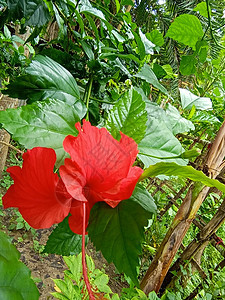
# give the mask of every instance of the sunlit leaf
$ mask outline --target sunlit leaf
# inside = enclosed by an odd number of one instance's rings
[[[175,135],[179,133],[189,132],[190,130],[194,130],[195,128],[192,122],[182,117],[179,112],[175,107],[170,104],[168,104],[168,106],[166,110],[166,115],[171,125],[173,134]]]
[[[189,91],[185,89],[180,88],[179,91],[180,89],[181,104],[183,109],[191,109],[193,105],[197,108],[196,109],[204,110],[208,110],[212,109],[212,102],[210,98],[204,97],[200,97],[195,95]]]
[[[204,35],[203,30],[201,24],[199,20],[196,16],[188,14],[184,14],[179,16],[172,22],[166,34],[166,37],[169,37],[181,43],[190,47],[194,50],[195,50],[195,46],[197,42]]]
[[[205,1],[198,3],[197,5],[193,10],[193,11],[197,11],[198,12],[204,17],[208,18],[208,14],[207,5]],[[210,12],[211,14],[211,9],[209,6]]]
[[[154,44],[157,46],[161,47],[164,43],[164,39],[162,33],[161,33],[156,29],[146,34],[147,38]]]
[[[145,136],[139,144],[138,146],[139,152],[138,156],[142,161],[146,167],[150,167],[149,166],[158,162],[163,161],[175,162],[181,165],[187,164],[188,162],[179,157],[184,150],[182,146],[178,140],[168,128],[163,120],[156,118],[151,118],[147,124],[147,128]]]
[[[207,186],[211,187],[215,187],[223,192],[225,192],[225,185],[214,179],[211,179],[205,175],[202,171],[195,170],[193,167],[189,166],[182,166],[178,165],[175,163],[167,163],[161,162],[149,167],[145,170],[141,176],[141,180],[143,178],[150,177],[154,177],[159,175],[176,176],[182,177],[184,178],[188,178],[194,181],[200,182]]]
[[[120,138],[120,131],[132,138],[138,143],[141,141],[145,134],[147,118],[147,113],[145,109],[145,103],[142,99],[141,95],[133,89],[132,89],[123,94],[119,101],[115,104],[113,108],[109,114],[107,123],[107,127],[112,134],[116,138]]]

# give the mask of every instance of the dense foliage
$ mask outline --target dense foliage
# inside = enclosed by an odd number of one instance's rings
[[[146,299],[139,288],[139,279],[145,275],[146,265],[141,264],[140,256],[143,249],[145,260],[150,261],[154,252],[158,256],[164,244],[163,236],[174,230],[179,222],[178,208],[174,204],[161,221],[156,217],[168,204],[163,193],[153,199],[149,186],[150,178],[155,177],[170,180],[173,176],[194,181],[193,188],[190,224],[195,217],[198,205],[195,201],[205,186],[215,187],[224,192],[224,184],[218,181],[210,171],[203,168],[196,157],[200,154],[206,154],[224,120],[225,112],[224,96],[225,92],[225,64],[224,15],[225,9],[223,1],[157,1],[107,0],[83,1],[61,0],[52,1],[38,0],[0,1],[0,77],[3,93],[11,97],[26,100],[25,106],[0,112],[0,124],[11,134],[13,139],[26,148],[45,147],[54,149],[57,157],[55,168],[56,173],[62,166],[67,155],[63,142],[68,135],[78,136],[75,124],[85,119],[98,128],[106,128],[115,140],[119,141],[122,133],[131,138],[137,143],[139,151],[135,165],[146,170],[141,176],[142,183],[138,184],[129,200],[121,201],[115,209],[101,202],[94,205],[89,218],[88,235],[97,250],[101,250],[107,260],[114,263],[117,269],[130,277],[131,287],[124,299]],[[81,250],[81,237],[70,230],[67,218],[56,227],[50,236],[44,251],[63,255],[78,254]],[[194,287],[189,285],[186,290],[183,283],[181,289],[172,284],[173,291],[166,291],[162,299],[185,299]],[[200,209],[200,214],[206,219],[207,202],[212,203],[216,197],[214,192],[207,197]],[[217,299],[209,283],[206,287],[202,284],[202,297],[209,295],[207,299]],[[182,270],[174,269],[182,281],[187,272],[184,266]],[[187,243],[196,237],[193,228],[183,242]],[[106,283],[101,291],[101,285],[96,284],[100,293],[111,294]],[[150,299],[158,299],[155,293],[149,293],[142,284],[141,286]],[[173,190],[178,191],[184,182],[174,182]],[[67,293],[60,286],[64,285],[63,281],[56,282],[63,294]],[[218,156],[222,162],[224,155],[217,146]],[[65,278],[66,285],[70,285],[74,277]],[[98,152],[100,165],[100,157],[105,157],[103,152]],[[220,288],[218,294],[224,293],[224,288]],[[167,223],[172,225],[167,233]],[[74,292],[78,293],[78,288],[74,285]],[[113,295],[111,299],[117,299],[117,295]],[[37,293],[34,289],[34,300]],[[104,276],[97,272],[97,276]],[[209,143],[200,142],[200,139]],[[218,203],[222,202],[219,196]]]

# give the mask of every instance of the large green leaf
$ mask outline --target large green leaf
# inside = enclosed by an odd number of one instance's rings
[[[210,187],[215,187],[220,190],[224,192],[225,192],[225,185],[214,179],[211,179],[205,175],[202,171],[195,170],[193,167],[189,166],[182,166],[178,165],[175,163],[167,163],[161,162],[149,167],[145,170],[141,176],[140,181],[144,178],[150,177],[154,177],[160,175],[175,176],[179,176],[184,178],[188,178],[194,181],[200,182]]]
[[[182,117],[179,112],[175,107],[170,104],[168,104],[168,106],[166,110],[166,114],[167,118],[171,125],[172,129],[172,133],[175,135],[179,133],[189,132],[190,130],[194,130],[195,128],[195,127],[192,122]]]
[[[137,274],[137,266],[139,266],[139,259],[138,257],[141,253],[141,244],[144,239],[144,227],[148,225],[148,221],[156,211],[156,207],[151,196],[142,186],[138,185],[130,199],[121,201],[118,206],[114,209],[102,202],[95,204],[91,211],[88,229],[88,234],[95,246],[97,250],[100,250],[108,262],[113,262],[118,270],[124,273],[131,278],[134,283],[138,285]]]
[[[190,47],[194,50],[195,50],[195,46],[199,39],[201,39],[204,33],[201,24],[199,20],[196,16],[188,14],[184,14],[177,17],[170,26],[166,34],[166,37],[169,37],[181,43]]]
[[[212,109],[212,102],[210,98],[204,97],[200,97],[195,95],[189,91],[185,89],[180,88],[180,93],[182,108],[185,109],[191,109],[193,105],[197,108],[196,109],[204,110],[208,110]]]
[[[9,300],[31,300],[29,299],[35,300],[39,298],[39,293],[31,277],[30,271],[23,263],[18,260],[20,258],[20,254],[14,246],[10,242],[9,238],[2,232],[0,232],[0,275],[1,273],[0,280],[0,299]]]
[[[30,11],[29,18],[27,15],[26,18],[27,20],[25,24],[29,26],[36,26],[40,27],[46,24],[50,19],[51,18],[48,10],[47,7],[44,2],[39,0],[38,2],[37,0],[37,5],[35,9],[31,12]],[[32,2],[30,1],[29,1],[30,3]]]
[[[5,129],[12,134],[14,139],[29,149],[37,146],[53,148],[56,152],[57,156],[57,165],[62,164],[66,155],[62,144],[65,137],[70,134],[77,136],[77,131],[74,125],[84,116],[85,112],[82,104],[79,100],[72,106],[57,100],[48,100],[41,102],[36,102],[30,105],[24,106],[17,109],[9,109],[5,111],[0,111],[0,121]]]
[[[181,165],[187,164],[187,161],[179,157],[184,151],[183,147],[178,140],[168,128],[163,120],[156,118],[151,118],[147,124],[147,128],[145,136],[139,144],[138,146],[139,152],[138,156],[142,161],[146,167],[150,167],[149,166],[158,162],[163,161],[175,162]]]
[[[26,70],[27,75],[20,76],[13,82],[8,85],[8,89],[3,92],[14,98],[27,99],[32,101],[43,100],[50,98],[61,100],[67,103],[72,104],[80,98],[79,90],[76,82],[71,73],[62,66],[50,58],[39,55],[32,62]]]
[[[142,79],[151,84],[158,89],[163,93],[167,95],[169,95],[168,92],[165,87],[161,85],[152,69],[151,69],[149,65],[145,64],[144,65],[140,71],[140,72],[135,75],[134,76]]]
[[[68,223],[68,218],[70,217],[67,217],[59,224],[57,226],[53,231],[49,237],[44,250],[45,253],[50,253],[67,256],[72,255],[76,255],[80,253],[81,252],[82,240],[82,236],[74,233],[71,230]]]
[[[124,94],[123,94],[119,101],[115,104],[113,108],[110,112],[108,118],[107,127],[112,134],[116,138],[120,138],[120,131],[127,135],[131,137],[138,143],[141,141],[145,134],[147,118],[147,113],[145,109],[145,103],[142,99],[142,97],[135,89],[131,89]]]

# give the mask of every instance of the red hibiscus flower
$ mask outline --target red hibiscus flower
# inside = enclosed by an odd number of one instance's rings
[[[87,227],[90,211],[95,202],[104,201],[113,208],[117,206],[120,201],[130,197],[143,170],[138,167],[132,167],[138,153],[137,146],[134,140],[121,133],[121,137],[120,141],[115,140],[105,128],[100,129],[91,125],[89,121],[84,121],[82,129],[80,122],[75,125],[79,133],[77,137],[71,136],[66,137],[63,144],[65,151],[70,154],[70,158],[66,158],[64,165],[59,168],[60,177],[53,172],[56,159],[56,155],[53,149],[37,147],[27,151],[23,156],[23,164],[22,168],[15,166],[7,169],[15,183],[9,189],[3,198],[3,202],[4,208],[13,207],[18,207],[20,212],[25,220],[34,228],[47,228],[56,223],[61,222],[70,212],[69,224],[72,231],[78,234],[82,234],[84,210],[83,212],[83,205],[85,202],[86,213],[86,222],[85,226]]]

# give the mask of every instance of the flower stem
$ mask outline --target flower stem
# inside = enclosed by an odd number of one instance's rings
[[[88,83],[87,90],[86,98],[85,99],[87,110],[86,120],[89,120],[89,114],[88,110],[89,106],[89,102],[92,88],[93,80],[93,76],[91,76]]]
[[[83,224],[82,241],[82,259],[83,273],[84,279],[87,289],[90,299],[91,300],[95,300],[88,277],[87,273],[87,269],[85,255],[85,241],[86,223],[86,203],[83,203]]]

